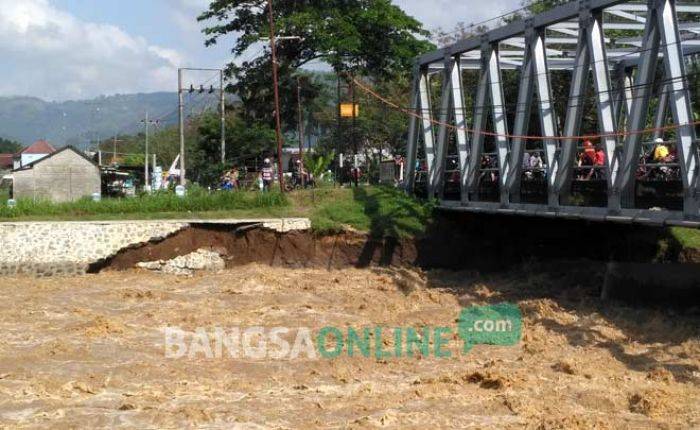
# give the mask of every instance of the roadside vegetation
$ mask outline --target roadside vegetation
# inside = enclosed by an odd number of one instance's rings
[[[152,194],[144,194],[131,198],[115,198],[96,201],[86,198],[74,202],[54,203],[47,200],[34,201],[30,199],[19,199],[14,208],[5,204],[0,207],[0,219],[5,221],[18,220],[77,220],[167,218],[180,217],[188,218],[212,212],[226,214],[248,213],[261,214],[288,206],[288,200],[278,192],[263,193],[241,192],[212,192],[194,186],[183,199],[170,192],[160,192]]]
[[[133,198],[105,199],[96,202],[88,199],[67,203],[53,203],[46,201],[19,200],[13,209],[5,204],[0,205],[0,221],[83,220],[174,219],[202,219],[288,217],[309,217],[315,233],[322,234],[336,233],[349,228],[379,236],[407,237],[421,234],[431,219],[433,204],[413,198],[392,187],[371,187],[339,188],[326,187],[283,194],[275,191],[269,193],[209,191],[201,188],[191,188],[185,198],[180,198],[169,192],[141,195]]]
[[[684,248],[700,249],[700,230],[696,229],[692,229],[679,227],[672,227],[671,232],[672,236],[678,241],[680,245]]]

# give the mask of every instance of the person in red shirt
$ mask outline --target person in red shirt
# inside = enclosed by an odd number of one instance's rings
[[[581,156],[582,165],[595,165],[596,152],[592,142],[588,140],[584,142],[584,151]]]
[[[594,165],[597,166],[605,166],[606,155],[602,148],[598,148],[595,153],[595,158]]]
[[[595,152],[594,163],[595,168],[591,170],[589,175],[589,179],[594,175],[597,177],[602,177],[603,173],[602,167],[606,165],[606,154],[602,148],[598,147]]]
[[[591,141],[586,140],[583,145],[584,151],[579,154],[578,167],[587,166],[594,166],[596,159],[596,152],[594,147]],[[587,174],[584,173],[584,170],[580,170],[579,179],[590,179],[593,173],[593,169],[590,170],[592,171]]]

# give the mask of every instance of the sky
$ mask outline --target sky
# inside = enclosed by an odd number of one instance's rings
[[[177,90],[177,67],[218,68],[232,60],[230,49],[236,39],[230,37],[213,47],[204,47],[201,23],[196,22],[196,16],[207,7],[209,0],[0,0],[0,96],[31,96],[53,101],[86,99],[104,95]],[[471,23],[494,17],[518,7],[521,0],[493,0],[489,2],[462,0],[393,0],[398,5],[422,22],[429,29],[451,29],[459,22]],[[195,82],[208,80],[212,77],[205,74],[188,78]]]

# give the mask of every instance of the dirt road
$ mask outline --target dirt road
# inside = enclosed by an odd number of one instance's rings
[[[700,428],[700,312],[659,310],[600,303],[592,286],[579,286],[575,278],[520,272],[486,277],[468,273],[402,271],[398,269],[296,270],[250,265],[230,271],[187,278],[133,272],[104,274],[62,279],[0,278],[0,426],[46,428],[181,428],[189,426],[207,428],[562,428]],[[454,353],[451,358],[425,357],[378,358],[341,354],[335,358],[260,359],[226,356],[208,358],[203,354],[166,358],[164,327],[171,326],[193,333],[199,326],[210,332],[216,327],[290,327],[290,336],[305,326],[316,332],[323,327],[453,327],[462,307],[503,302],[517,303],[523,314],[523,338],[517,347],[477,345],[469,354],[460,354],[456,334],[448,345]],[[390,350],[393,339],[382,339]]]

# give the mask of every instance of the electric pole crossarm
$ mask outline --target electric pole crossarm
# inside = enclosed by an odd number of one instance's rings
[[[180,165],[180,185],[186,185],[185,152],[185,134],[184,91],[188,90],[184,86],[184,76],[186,71],[203,72],[217,72],[220,84],[219,104],[220,124],[220,160],[223,165],[226,159],[226,144],[225,105],[225,79],[224,70],[219,68],[178,68],[178,90],[180,149],[179,159]],[[194,84],[190,84],[189,93],[195,92]],[[204,84],[200,84],[199,94],[204,92]],[[213,84],[209,93],[214,93]]]

